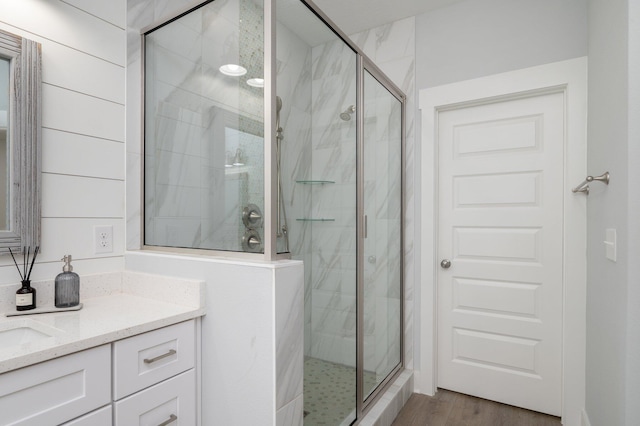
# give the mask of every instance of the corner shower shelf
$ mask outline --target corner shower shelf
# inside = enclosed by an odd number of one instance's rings
[[[319,185],[326,184],[335,184],[335,181],[323,180],[297,180],[296,183],[307,185],[316,185],[321,184]]]
[[[331,222],[335,221],[335,219],[329,218],[298,218],[297,221],[312,222]]]

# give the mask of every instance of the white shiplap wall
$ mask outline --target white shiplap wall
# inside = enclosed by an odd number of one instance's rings
[[[41,253],[32,274],[32,280],[53,279],[63,265],[59,260],[65,254],[73,254],[74,270],[81,275],[123,269],[125,230],[124,222],[125,200],[125,77],[126,55],[126,0],[96,1],[74,0],[23,0],[0,2],[0,28],[42,43],[43,62],[42,153],[42,226]],[[93,228],[97,225],[112,225],[114,230],[114,253],[96,255],[94,251]],[[0,259],[0,284],[18,283],[19,276],[9,257],[3,255]]]

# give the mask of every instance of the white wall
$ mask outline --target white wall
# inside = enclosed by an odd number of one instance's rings
[[[481,0],[468,0],[421,15],[416,18],[417,90],[438,85],[584,56],[587,52],[586,33],[586,0]]]
[[[608,188],[595,188],[588,200],[588,265],[586,410],[591,424],[637,425],[640,420],[640,361],[639,352],[640,318],[638,282],[640,278],[638,259],[640,248],[637,238],[640,230],[637,217],[640,201],[636,188],[640,173],[637,169],[640,156],[638,146],[640,101],[638,91],[640,83],[638,0],[591,0],[589,7],[589,90],[588,165],[590,173],[611,172],[611,182]],[[618,259],[615,263],[605,258],[602,242],[607,228],[616,228],[618,240]]]
[[[73,254],[75,271],[81,275],[123,269],[124,235],[124,206],[125,62],[126,56],[125,33],[126,17],[124,0],[106,2],[25,0],[17,2],[0,2],[0,29],[41,42],[43,59],[42,116],[42,228],[41,253],[32,274],[34,280],[51,279],[62,270],[62,255]],[[94,251],[93,229],[94,225],[112,225],[114,229],[114,253],[96,255]],[[0,258],[0,284],[19,282],[19,276],[9,256]]]

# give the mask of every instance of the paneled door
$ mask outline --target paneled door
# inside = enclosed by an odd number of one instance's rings
[[[564,93],[547,91],[456,106],[438,113],[437,122],[439,184],[438,231],[438,371],[437,382],[439,387],[554,415],[561,415],[562,361],[563,235]]]

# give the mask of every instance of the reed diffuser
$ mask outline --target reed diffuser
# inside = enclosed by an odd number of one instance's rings
[[[16,310],[21,311],[35,309],[36,307],[36,290],[31,286],[30,277],[39,250],[39,246],[36,246],[31,260],[30,257],[30,248],[23,247],[23,270],[21,271],[10,247],[9,250],[21,278],[22,287],[16,291]]]

